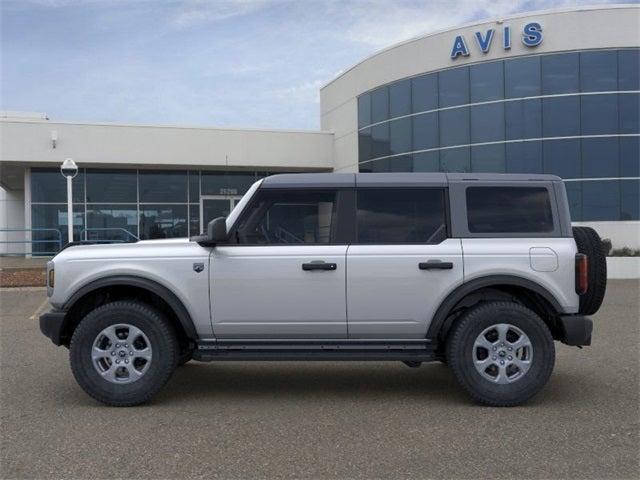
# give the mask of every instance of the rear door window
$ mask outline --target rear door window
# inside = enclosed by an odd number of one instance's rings
[[[541,187],[501,187],[488,186],[484,187],[470,187],[466,189],[466,201],[469,233],[545,233],[554,231],[554,225],[550,199],[547,188]]]
[[[445,190],[440,188],[407,189],[391,188],[369,188],[357,190],[357,243],[364,244],[436,244],[446,239],[447,235],[445,205]]]

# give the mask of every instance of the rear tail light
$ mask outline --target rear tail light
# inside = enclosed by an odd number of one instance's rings
[[[577,294],[581,295],[585,294],[588,288],[588,257],[584,254],[578,253],[575,257],[575,290]]]

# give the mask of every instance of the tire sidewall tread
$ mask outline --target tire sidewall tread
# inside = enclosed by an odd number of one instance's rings
[[[477,402],[490,406],[503,407],[521,405],[540,391],[547,382],[553,370],[555,359],[555,348],[552,336],[546,324],[532,311],[518,303],[505,301],[483,303],[468,310],[457,321],[448,337],[446,353],[447,362],[458,382]],[[473,344],[480,333],[486,328],[499,323],[509,323],[522,330],[532,342],[533,354],[532,365],[523,378],[508,384],[494,384],[480,375],[473,364]]]
[[[85,392],[98,401],[111,406],[132,406],[146,402],[160,390],[170,378],[178,363],[178,344],[175,331],[172,326],[158,310],[148,305],[134,301],[116,301],[98,307],[83,318],[74,332],[70,344],[70,363],[74,377]],[[143,377],[132,383],[119,385],[110,382],[100,377],[92,362],[90,352],[96,337],[107,326],[120,323],[127,323],[140,328],[149,339],[153,350],[151,365]]]

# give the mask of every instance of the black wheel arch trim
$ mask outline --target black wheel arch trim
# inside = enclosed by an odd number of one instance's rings
[[[440,304],[429,326],[427,333],[426,338],[430,339],[437,340],[446,321],[452,309],[462,300],[468,295],[480,289],[495,286],[505,285],[525,288],[543,297],[554,309],[559,314],[563,313],[563,308],[554,296],[545,288],[531,280],[521,277],[513,275],[491,275],[472,280],[456,287]]]
[[[82,298],[93,291],[106,287],[113,286],[131,286],[145,289],[157,295],[165,301],[173,311],[188,337],[191,339],[196,340],[198,336],[191,316],[181,300],[168,288],[154,280],[142,277],[131,275],[115,275],[96,279],[86,284],[75,291],[64,304],[63,310],[67,312]]]

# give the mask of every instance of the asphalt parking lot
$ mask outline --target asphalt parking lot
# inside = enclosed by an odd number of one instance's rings
[[[595,319],[594,345],[582,350],[557,344],[557,365],[548,386],[526,406],[508,409],[484,408],[471,403],[443,364],[428,364],[412,370],[399,363],[191,363],[177,370],[167,387],[147,406],[124,409],[104,407],[85,395],[72,378],[66,349],[56,347],[40,334],[36,318],[46,296],[43,289],[0,290],[1,328],[1,478],[522,478],[639,478],[640,397],[639,306],[640,284],[636,281],[610,281],[607,299]]]

